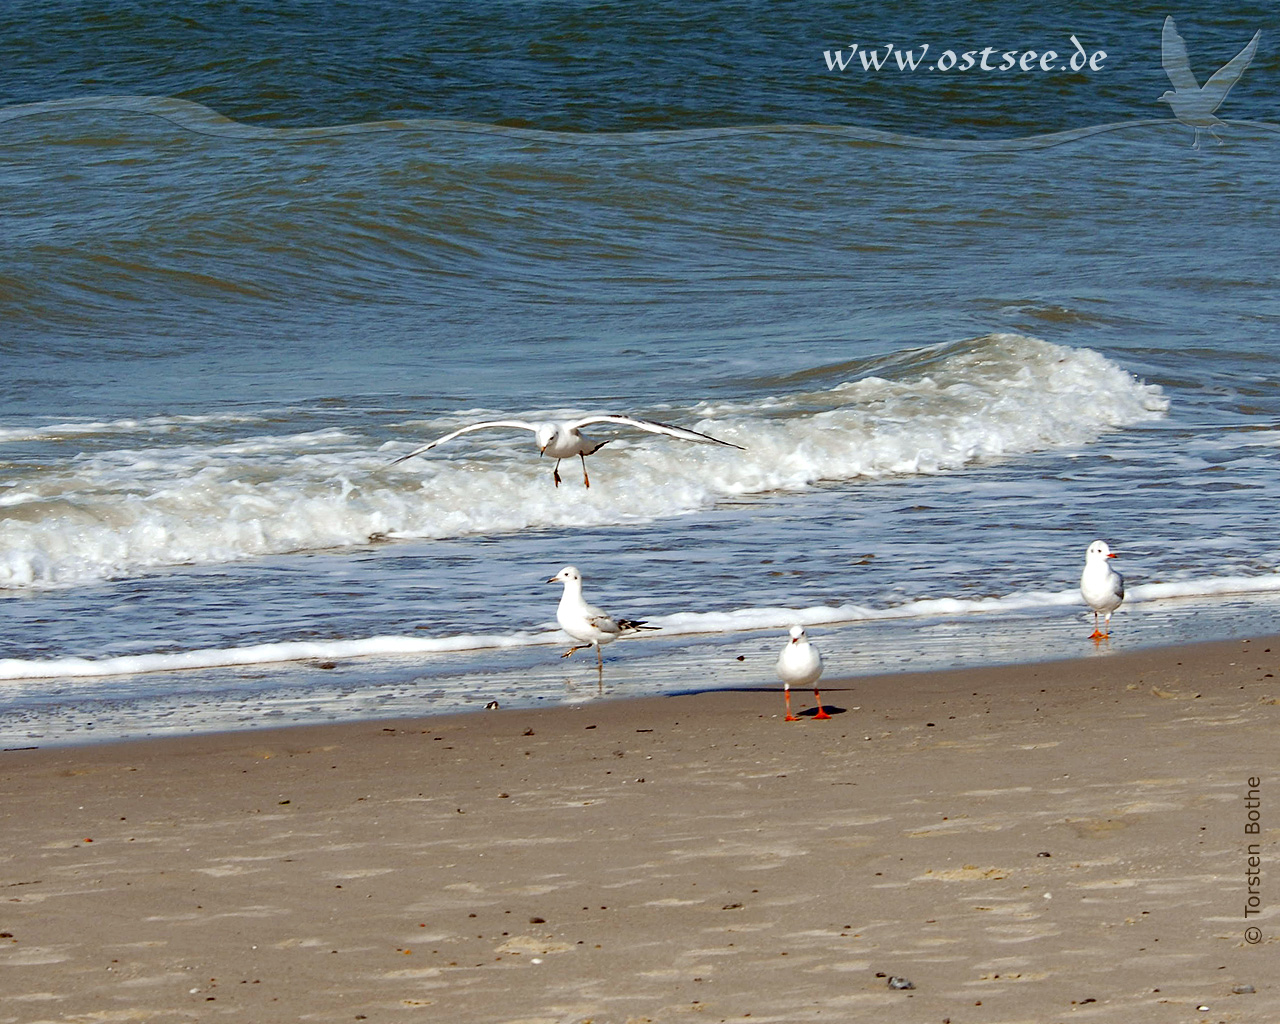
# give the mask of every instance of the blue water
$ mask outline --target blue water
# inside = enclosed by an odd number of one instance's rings
[[[834,671],[1076,654],[1091,626],[1071,598],[1087,543],[1100,536],[1118,550],[1135,599],[1117,616],[1112,648],[1271,628],[1280,404],[1273,357],[1278,322],[1276,22],[1264,7],[1174,12],[1201,82],[1263,30],[1257,55],[1218,112],[1229,124],[1201,142],[1160,103],[1162,9],[905,6],[874,16],[854,5],[306,4],[14,4],[0,11],[0,661],[0,738],[10,745],[291,721],[594,696],[596,678],[552,646],[557,589],[542,582],[568,562],[584,570],[589,596],[617,613],[661,622],[664,635],[608,648],[607,693],[769,681],[784,626],[804,615]],[[591,460],[591,491],[568,462],[557,490],[527,433],[476,433],[395,467],[394,458],[475,418],[546,418],[603,409],[681,424],[743,445],[741,454],[625,431]],[[859,41],[1070,51],[1069,35],[1109,55],[1098,73],[829,72],[821,52]],[[228,650],[302,642],[317,645],[296,660],[223,668]],[[383,636],[423,640],[417,654],[345,647]],[[183,658],[141,675],[117,658]],[[75,676],[71,658],[95,659],[98,675]]]

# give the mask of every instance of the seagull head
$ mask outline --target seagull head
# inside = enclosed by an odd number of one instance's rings
[[[573,566],[566,566],[559,571],[556,575],[547,580],[547,583],[576,581],[580,583],[582,578],[578,569]]]
[[[1115,553],[1111,552],[1106,542],[1098,540],[1090,545],[1086,552],[1086,556],[1087,560],[1107,559],[1118,557]]]
[[[790,627],[790,643],[797,643],[806,638],[806,633],[803,627],[797,624]]]
[[[557,433],[557,425],[548,421],[537,425],[535,432],[536,438],[540,451],[540,455],[545,453],[546,448],[550,445],[555,438]]]

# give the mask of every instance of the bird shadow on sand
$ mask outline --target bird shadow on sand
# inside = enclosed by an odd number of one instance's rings
[[[732,687],[699,687],[667,692],[661,695],[666,697],[691,696],[701,694],[724,692],[761,693],[783,693],[782,688],[766,686],[736,686]],[[824,701],[822,706],[829,717],[848,713],[847,708],[829,704]],[[795,712],[796,718],[817,718],[819,708],[815,707]],[[853,687],[827,689],[825,686],[821,692],[825,695],[831,692],[853,692]]]
[[[830,718],[841,714],[847,713],[847,709],[840,707],[823,703],[822,707]],[[799,711],[795,713],[797,718],[816,718],[819,712],[819,708],[815,707]]]
[[[685,696],[714,693],[783,693],[783,687],[775,685],[762,685],[760,686],[702,686],[676,690],[664,691],[661,695],[666,697]],[[824,697],[829,693],[842,692],[850,693],[855,692],[856,686],[834,686],[830,687],[822,686],[821,691]],[[793,694],[811,693],[811,687],[799,687],[792,690]]]

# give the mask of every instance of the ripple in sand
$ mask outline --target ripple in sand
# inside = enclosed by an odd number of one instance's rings
[[[34,966],[64,962],[70,959],[70,954],[62,952],[60,947],[29,946],[21,949],[15,949],[0,956],[0,965],[11,966]]]
[[[1060,934],[1060,929],[1052,924],[1046,923],[1033,924],[1029,923],[1024,925],[998,925],[990,926],[984,929],[991,937],[992,942],[1007,943],[1027,942]]]
[[[224,864],[212,867],[195,869],[198,873],[203,873],[213,877],[222,877],[243,875],[268,870],[264,868],[256,868],[252,869],[237,865]]]
[[[1004,869],[995,867],[983,868],[973,865],[966,865],[960,868],[936,871],[929,869],[922,875],[916,876],[915,880],[962,881],[987,880],[999,880],[1007,877],[1012,873],[1011,869]]]
[[[539,955],[568,952],[574,948],[571,944],[530,936],[514,936],[494,949],[499,953],[530,954]]]

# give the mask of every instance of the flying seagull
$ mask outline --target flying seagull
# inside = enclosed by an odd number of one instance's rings
[[[1174,88],[1159,97],[1157,101],[1169,103],[1175,117],[1195,131],[1194,148],[1200,148],[1200,133],[1207,130],[1221,145],[1221,141],[1212,128],[1226,125],[1214,114],[1254,57],[1261,34],[1258,30],[1249,43],[1230,61],[1209,78],[1202,88],[1191,70],[1185,42],[1178,32],[1173,16],[1166,16],[1162,33],[1162,65]]]
[[[549,579],[548,583],[563,582],[564,590],[556,612],[558,624],[571,638],[581,642],[571,647],[561,656],[567,658],[576,651],[594,647],[597,653],[598,670],[602,671],[602,646],[616,639],[643,630],[655,630],[660,627],[646,625],[642,620],[615,619],[603,610],[588,603],[582,594],[582,576],[575,566],[566,566],[556,575]]]
[[[577,456],[582,460],[585,487],[590,486],[584,459],[598,450],[609,441],[594,441],[583,436],[580,431],[585,426],[604,423],[619,425],[699,443],[720,445],[743,450],[740,446],[694,431],[658,422],[617,414],[596,414],[569,421],[539,422],[511,419],[484,421],[470,424],[439,438],[395,460],[392,465],[422,454],[436,446],[469,432],[486,429],[509,428],[529,430],[535,434],[541,454],[557,459],[552,476],[557,488],[562,481],[558,470],[560,460]]]
[[[1120,606],[1124,597],[1123,577],[1109,566],[1108,560],[1117,557],[1104,541],[1099,540],[1090,544],[1086,552],[1086,560],[1080,583],[1082,597],[1094,613],[1095,629],[1090,638],[1099,641],[1109,637],[1109,625],[1112,612]],[[1098,629],[1098,614],[1105,614],[1106,633]]]
[[[823,709],[817,682],[822,672],[822,661],[817,649],[810,644],[802,625],[793,625],[790,629],[790,638],[780,654],[776,664],[776,672],[783,681],[786,707],[786,721],[798,721],[791,711],[790,700],[791,685],[813,685],[817,708],[816,719],[828,719],[832,717]]]

